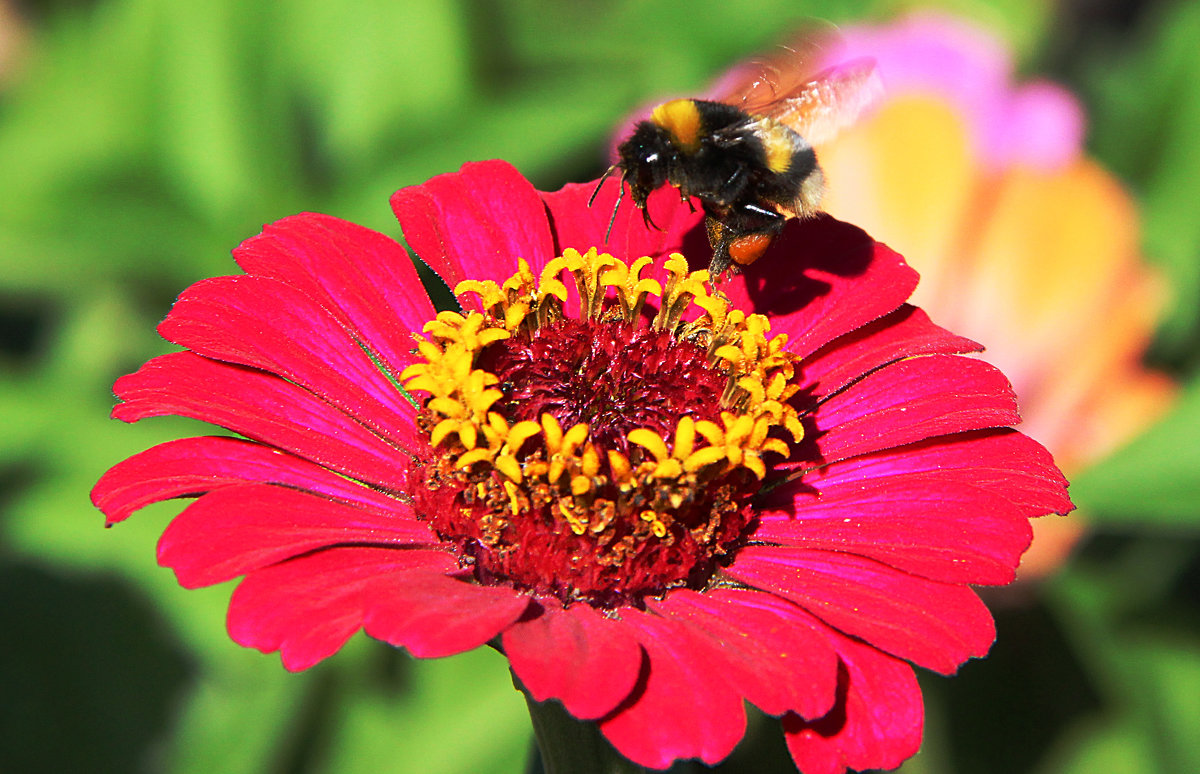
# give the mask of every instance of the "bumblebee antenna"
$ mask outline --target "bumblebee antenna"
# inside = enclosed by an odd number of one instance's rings
[[[604,187],[604,181],[608,179],[608,175],[612,175],[612,170],[617,168],[617,164],[611,164],[613,165],[604,170],[604,174],[600,175],[600,180],[596,181],[595,191],[592,192],[592,196],[588,200],[588,206],[592,206],[598,196],[600,196],[600,188]],[[625,179],[623,174],[622,179],[623,181]]]

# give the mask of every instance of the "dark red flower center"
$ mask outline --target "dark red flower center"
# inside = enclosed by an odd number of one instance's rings
[[[412,492],[418,510],[443,540],[454,545],[481,584],[506,583],[536,593],[603,606],[634,603],[678,586],[703,587],[744,537],[754,515],[750,503],[766,471],[763,453],[788,454],[782,432],[799,441],[800,423],[786,401],[792,394],[793,358],[782,350],[782,337],[767,339],[765,318],[737,313],[705,289],[706,272],[688,273],[682,257],[669,259],[667,288],[637,275],[648,261],[629,267],[609,256],[569,251],[535,283],[526,266],[506,283],[462,283],[457,292],[479,294],[485,311],[461,315],[445,312],[427,326],[418,348],[427,360],[402,374],[408,390],[430,394],[418,418],[432,445],[424,482]],[[582,320],[564,316],[565,285],[555,278],[564,270],[574,277],[581,298]],[[706,310],[700,318],[682,321],[689,302]],[[663,299],[657,313],[645,303],[651,294]]]
[[[665,331],[643,328],[620,321],[601,322],[564,319],[537,330],[531,338],[510,338],[493,344],[484,351],[478,366],[497,375],[505,400],[496,405],[512,424],[523,420],[538,421],[543,413],[551,413],[564,428],[587,423],[590,437],[598,446],[629,455],[628,432],[645,427],[665,437],[673,433],[681,415],[719,422],[720,402],[727,378],[709,365],[705,349],[691,342],[678,341]]]

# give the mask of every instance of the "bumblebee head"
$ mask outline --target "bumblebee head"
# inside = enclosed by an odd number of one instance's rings
[[[668,130],[652,121],[642,121],[637,124],[633,133],[618,148],[619,159],[617,165],[623,171],[623,179],[629,183],[631,197],[636,205],[644,211],[649,194],[667,183],[670,169],[675,160],[677,152]]]

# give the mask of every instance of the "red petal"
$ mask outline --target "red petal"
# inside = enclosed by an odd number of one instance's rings
[[[402,445],[412,445],[415,408],[365,353],[362,347],[346,328],[305,294],[277,280],[250,275],[209,279],[195,284],[182,294],[165,320],[157,327],[161,336],[206,357],[249,366],[275,373],[305,388]]]
[[[575,604],[565,609],[554,603],[544,602],[539,615],[519,621],[504,632],[503,647],[514,671],[535,701],[558,699],[575,718],[596,719],[612,711],[633,689],[642,665],[642,649],[623,623],[604,617],[585,604]]]
[[[839,485],[853,486],[866,479],[918,475],[924,480],[945,482],[939,485],[972,485],[1004,498],[1018,508],[1024,517],[1033,517],[1051,513],[1067,513],[1074,507],[1067,495],[1067,482],[1048,453],[1040,444],[1012,429],[996,429],[936,438],[929,441],[841,461],[804,475],[803,482],[818,490]]]
[[[274,483],[385,511],[398,507],[395,499],[288,453],[250,441],[228,437],[197,437],[167,442],[140,453],[118,464],[104,474],[92,491],[92,502],[107,515],[109,525],[121,521],[135,511],[151,503],[179,497],[193,496],[224,487],[245,483]]]
[[[278,447],[352,477],[395,491],[405,491],[412,457],[305,390],[281,378],[247,368],[220,363],[185,351],[161,356],[145,363],[139,371],[119,379],[113,389],[123,401],[112,410],[113,417],[132,422],[149,416],[180,415],[216,424],[255,440]]]
[[[934,354],[960,354],[981,350],[981,346],[971,340],[954,335],[931,322],[925,312],[906,303],[894,312],[859,329],[840,337],[803,361],[804,376],[815,396],[825,396],[837,391],[863,375],[903,358]]]
[[[192,588],[215,584],[316,549],[349,544],[384,546],[432,545],[438,541],[426,524],[415,519],[399,501],[391,513],[363,509],[310,494],[270,484],[251,484],[227,487],[208,493],[184,510],[167,527],[158,544],[158,563],[174,569],[181,585]]]
[[[536,190],[510,165],[500,160],[465,164],[459,172],[440,175],[423,184],[401,189],[392,196],[391,205],[402,227],[406,241],[420,259],[430,266],[452,290],[459,282],[469,279],[501,281],[517,269],[517,258],[526,258],[536,276],[554,255],[554,247],[544,206]]]
[[[1014,396],[1004,376],[989,364],[970,358],[948,355],[932,355],[899,361],[876,371],[822,403],[813,415],[818,433],[815,442],[821,459],[829,462],[896,447],[937,436],[988,428],[1004,427],[1019,422]]]
[[[277,279],[303,292],[356,335],[396,375],[413,360],[411,331],[418,331],[435,313],[407,253],[399,243],[377,232],[330,216],[307,213],[283,219],[265,227],[262,234],[246,241],[233,252],[237,262],[247,273]]]
[[[229,635],[238,643],[265,652],[280,651],[284,666],[293,672],[305,669],[334,653],[361,627],[365,605],[364,590],[375,577],[417,571],[426,572],[451,571],[457,563],[444,551],[397,550],[356,547],[331,549],[299,557],[252,572],[238,585],[231,598],[227,621]]]
[[[766,713],[778,716],[792,710],[810,719],[825,715],[833,705],[837,680],[837,658],[826,637],[828,629],[796,606],[776,596],[755,591],[718,590],[704,594],[679,589],[660,602],[649,601],[650,608],[656,612],[691,627],[694,634],[711,639],[721,653],[721,660],[711,665],[712,669],[725,671],[742,696]]]
[[[884,651],[942,673],[951,673],[967,658],[984,656],[994,639],[994,626],[989,612],[972,590],[963,585],[939,583],[905,573],[875,561],[849,554],[784,547],[750,546],[743,548],[726,572],[746,584],[784,597],[806,609],[831,626],[867,642]]]
[[[646,651],[649,666],[641,690],[634,693],[624,706],[599,724],[601,731],[617,750],[635,763],[655,769],[667,768],[675,759],[697,758],[711,765],[725,758],[745,733],[745,712],[741,697],[725,678],[718,665],[722,663],[721,653],[712,641],[680,623],[624,607],[621,611],[622,622],[629,626]]]
[[[438,574],[423,573],[399,577],[378,578],[367,590],[369,601],[364,622],[365,631],[373,637],[407,649],[415,657],[436,658],[468,651],[493,639],[520,618],[530,604],[530,597],[505,587],[484,587]]]
[[[830,634],[842,662],[838,705],[829,715],[817,721],[807,722],[794,715],[785,716],[783,723],[786,742],[798,769],[806,774],[841,774],[847,770],[892,769],[916,753],[920,746],[923,726],[923,705],[919,687],[912,670],[907,664],[849,638]]]
[[[952,476],[908,474],[898,476],[827,483],[789,487],[794,503],[784,512],[763,512],[754,539],[806,548],[842,551],[875,559],[896,568],[944,583],[1005,584],[1013,580],[1019,559],[1033,536],[1027,518],[1004,498],[974,486],[969,480],[952,480]]]
[[[788,334],[788,349],[804,358],[836,338],[898,309],[909,298],[917,283],[917,275],[897,253],[874,241],[862,230],[825,216],[790,224],[763,257],[721,287],[736,307],[772,316],[771,335]]]
[[[946,552],[947,559],[956,553],[1006,564],[1028,538],[1024,520],[1054,512],[1067,513],[1073,506],[1066,494],[1066,482],[1043,447],[1015,431],[1006,429],[959,434],[839,462],[805,474],[800,481],[775,490],[763,507],[759,537],[778,540],[846,540],[844,550],[874,556],[901,568],[943,580],[955,579],[912,564],[914,559],[935,549]],[[868,511],[858,506],[874,502],[869,514],[886,530],[912,519],[909,541],[914,554],[906,558],[887,558],[873,547],[855,548],[869,537],[887,544],[887,535],[861,523]],[[1000,582],[1010,574],[996,568],[996,576],[959,577],[973,583]],[[905,553],[902,534],[895,534],[897,553]]]
[[[556,252],[561,253],[564,248],[571,247],[581,251],[595,247],[629,263],[643,256],[659,257],[674,252],[680,252],[692,259],[693,269],[705,268],[712,253],[700,225],[704,213],[680,201],[677,191],[668,187],[652,192],[648,202],[648,210],[656,228],[647,228],[642,212],[626,194],[613,217],[620,184],[616,177],[610,177],[589,206],[589,202],[595,189],[595,183],[567,185],[559,191],[541,194],[549,212],[556,242]],[[609,233],[610,218],[613,225]],[[606,234],[612,241],[606,242]]]

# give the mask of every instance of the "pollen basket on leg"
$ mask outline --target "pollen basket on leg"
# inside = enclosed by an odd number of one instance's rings
[[[743,540],[754,514],[749,504],[774,459],[787,456],[803,432],[789,400],[795,392],[796,363],[783,336],[769,337],[766,317],[744,314],[708,291],[708,272],[689,272],[682,255],[665,259],[663,281],[641,276],[654,261],[643,257],[629,264],[592,249],[582,254],[569,248],[535,277],[525,260],[503,284],[489,280],[460,282],[456,295],[476,294],[482,312],[441,313],[415,336],[420,360],[400,375],[406,389],[424,399],[417,419],[431,446],[424,478],[412,493],[419,512],[445,540],[455,544],[480,583],[507,583],[535,593],[602,606],[630,603],[681,586],[702,587]]]

